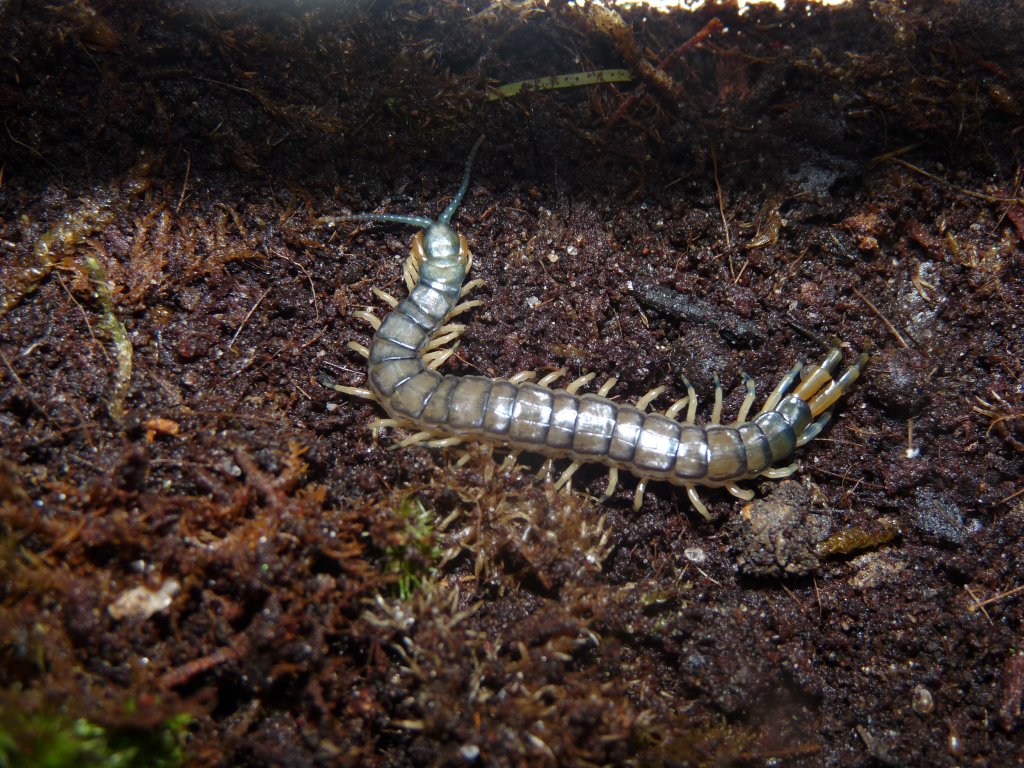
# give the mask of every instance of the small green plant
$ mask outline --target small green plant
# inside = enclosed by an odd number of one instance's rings
[[[425,507],[420,500],[410,496],[403,499],[400,504],[397,515],[406,523],[399,536],[400,541],[387,547],[385,551],[385,573],[397,574],[396,588],[399,599],[406,600],[422,585],[424,578],[436,575],[437,571],[435,564],[441,556],[441,552],[436,531],[434,527],[432,512]]]
[[[183,763],[183,746],[192,717],[184,713],[171,716],[151,730],[126,726],[105,727],[83,718],[72,719],[58,714],[40,712],[12,713],[0,716],[0,768],[76,768],[83,765],[92,768],[175,768]]]

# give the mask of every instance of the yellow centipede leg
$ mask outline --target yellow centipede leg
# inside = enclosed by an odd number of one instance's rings
[[[605,398],[618,381],[617,377],[611,377],[606,380],[598,390],[597,395]]]
[[[554,460],[549,458],[542,465],[536,476],[539,479],[549,478],[554,465]]]
[[[399,303],[398,299],[390,294],[374,286],[370,289],[376,297],[388,304],[393,308],[397,307]]]
[[[710,424],[718,426],[721,422],[721,415],[723,404],[723,393],[720,379],[716,371],[714,375],[714,403],[713,410],[711,415]]]
[[[349,341],[346,346],[351,350],[356,352],[365,358],[369,358],[369,350],[366,346],[354,341]]]
[[[639,410],[644,411],[647,409],[651,402],[666,390],[666,386],[662,385],[654,388],[645,394],[636,401],[635,406]]]
[[[647,479],[642,479],[638,482],[634,500],[633,509],[638,512],[641,509],[645,492],[646,491]]]
[[[570,482],[573,475],[582,465],[576,462],[572,462],[563,472],[553,487],[556,491],[560,489],[569,482]]]
[[[608,482],[604,494],[599,498],[599,503],[603,503],[609,499],[616,489],[618,482],[618,469],[614,467],[609,468]]]
[[[576,394],[581,387],[587,384],[595,378],[596,373],[589,373],[576,379],[566,386],[565,390],[571,394]]]
[[[796,363],[772,391],[759,412],[759,415],[774,409],[793,385],[797,378],[802,368],[802,363]]]
[[[448,314],[447,319],[453,318],[475,307],[483,305],[483,300],[469,300],[461,303],[455,306]]]
[[[546,375],[537,382],[538,386],[548,387],[567,373],[567,369],[563,367],[556,370]]]
[[[697,405],[697,399],[695,390],[690,382],[684,376],[683,382],[687,390],[687,398],[689,402],[687,410],[686,423],[690,424],[694,424],[695,420]]]
[[[794,463],[784,467],[772,467],[765,470],[760,473],[763,476],[769,479],[779,479],[788,477],[797,471],[799,465]]]
[[[335,391],[347,395],[372,400],[377,400],[372,391],[364,388],[351,387],[347,386],[324,382],[325,386]]]
[[[689,401],[689,397],[683,397],[672,404],[664,413],[666,417],[674,420],[683,407],[687,405]]]
[[[451,436],[451,437],[435,439],[427,441],[426,445],[431,448],[447,448],[456,446],[462,444],[467,439],[463,436]]]
[[[536,371],[526,370],[515,374],[508,379],[510,383],[517,384],[534,379],[537,376]]]
[[[435,370],[445,363],[455,352],[457,348],[453,347],[448,349],[438,350],[423,355],[422,359],[426,367],[430,370]]]
[[[687,495],[694,508],[707,520],[712,520],[711,516],[706,507],[700,499],[694,486],[687,486]]]
[[[350,313],[355,318],[363,320],[372,326],[374,330],[379,330],[382,321],[372,313],[368,311],[360,310],[356,310]]]
[[[752,490],[741,488],[733,482],[724,486],[729,493],[735,497],[748,501],[754,498],[754,494]]]
[[[435,433],[428,431],[420,431],[400,441],[392,446],[392,449],[397,449],[411,446],[416,444],[425,442],[430,439],[433,438]]]
[[[746,394],[742,403],[736,419],[735,425],[739,425],[746,421],[748,414],[756,399],[756,385],[752,377],[741,371],[741,375],[746,389]]]
[[[482,279],[476,278],[465,283],[462,288],[460,293],[460,297],[463,297],[472,291],[481,286],[486,282]]]

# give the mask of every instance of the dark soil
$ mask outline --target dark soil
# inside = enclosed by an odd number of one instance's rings
[[[740,16],[729,4],[673,13],[490,2],[226,3],[1,2],[0,162],[0,728],[29,755],[32,717],[66,718],[143,731],[188,712],[187,763],[194,766],[417,765],[1015,765],[1024,760],[1024,577],[1020,566],[1024,536],[1024,18],[1020,2],[980,0],[756,8]],[[472,244],[484,305],[463,316],[469,327],[445,371],[501,376],[532,368],[619,376],[613,395],[629,401],[662,384],[661,409],[694,383],[708,419],[715,372],[726,386],[726,415],[739,409],[742,370],[766,393],[795,361],[821,358],[832,335],[874,356],[824,434],[799,452],[795,482],[757,481],[754,506],[705,488],[712,522],[698,516],[680,489],[653,482],[638,513],[629,476],[604,506],[600,468],[581,469],[572,495],[555,493],[527,467],[506,471],[484,450],[390,449],[403,432],[370,433],[378,406],[336,394],[324,382],[362,386],[363,359],[345,343],[370,339],[355,310],[388,311],[371,287],[403,296],[402,268],[412,231],[401,226],[324,223],[323,217],[368,210],[437,216],[457,187],[468,148],[486,132],[457,226]],[[487,98],[497,86],[538,77],[625,67],[635,80]]]

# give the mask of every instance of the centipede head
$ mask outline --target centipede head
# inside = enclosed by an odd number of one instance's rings
[[[484,138],[482,134],[472,147],[468,157],[462,182],[454,197],[436,220],[416,215],[361,213],[345,215],[337,218],[344,220],[367,221],[402,224],[419,227],[424,231],[417,235],[413,248],[422,250],[421,259],[439,264],[457,261],[465,268],[469,263],[469,252],[465,240],[450,226],[450,222],[458,208],[468,188],[473,161]]]

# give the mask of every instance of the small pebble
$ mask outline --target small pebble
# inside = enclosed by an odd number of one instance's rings
[[[912,706],[915,712],[924,715],[928,715],[934,711],[934,699],[932,694],[926,687],[919,685],[913,690],[912,699]]]

